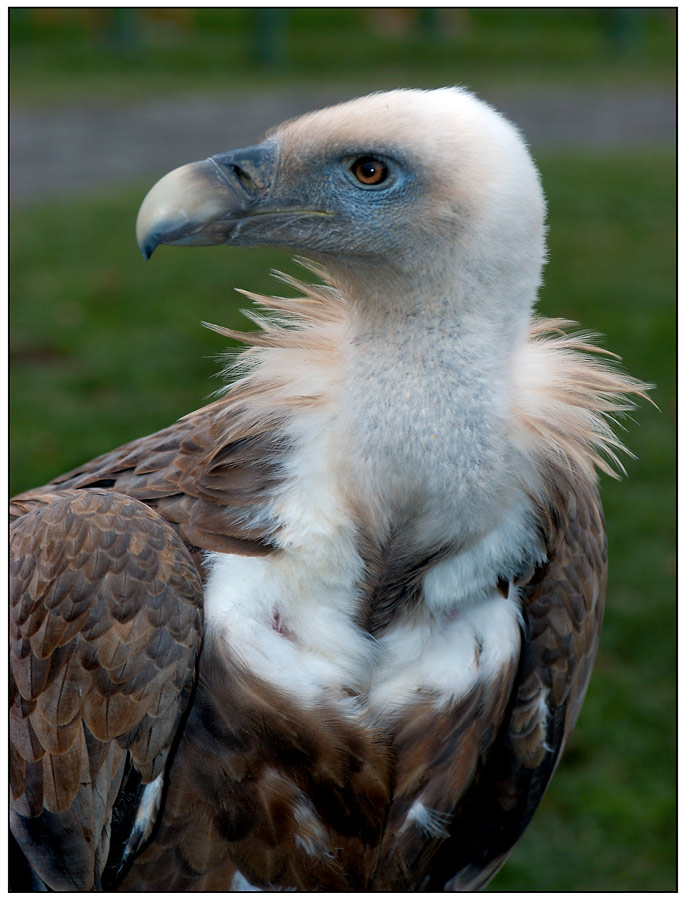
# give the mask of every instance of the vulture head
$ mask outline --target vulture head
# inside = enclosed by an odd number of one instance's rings
[[[137,239],[146,259],[159,244],[187,245],[270,246],[292,249],[324,263],[351,302],[383,303],[392,283],[394,300],[405,313],[441,297],[466,307],[477,297],[484,314],[491,299],[497,319],[511,322],[529,310],[535,298],[545,254],[545,205],[538,174],[520,134],[503,116],[462,88],[446,88],[431,91],[399,90],[375,94],[311,113],[274,129],[256,146],[217,154],[205,160],[180,167],[162,178],[147,195],[137,219]]]

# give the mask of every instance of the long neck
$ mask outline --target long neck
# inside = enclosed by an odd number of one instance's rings
[[[403,273],[399,266],[378,270],[329,267],[335,296],[313,287],[309,302],[278,301],[277,308],[308,315],[305,331],[277,328],[262,336],[245,385],[252,396],[244,414],[258,422],[261,409],[282,410],[294,449],[293,478],[306,472],[307,490],[311,493],[313,460],[320,459],[325,493],[331,488],[380,533],[392,531],[410,520],[425,537],[448,535],[457,542],[470,541],[489,529],[515,488],[510,430],[512,356],[518,344],[524,342],[532,296],[526,294],[526,285],[506,288],[505,279],[479,277],[463,267],[458,273],[426,264],[422,272]]]
[[[512,297],[484,296],[483,285],[479,285],[480,298],[471,297],[468,279],[442,291],[410,295],[408,285],[386,281],[386,290],[364,300],[348,284],[345,298],[351,300],[352,334],[345,377],[344,408],[348,416],[346,426],[350,455],[360,462],[355,477],[361,496],[379,498],[377,512],[381,525],[393,529],[395,520],[415,519],[425,533],[448,534],[453,529],[457,541],[468,540],[487,527],[513,487],[508,429],[510,374],[513,348],[523,338],[528,324],[528,312],[507,319],[501,308],[511,308]]]
[[[406,331],[416,338],[423,333],[428,336],[449,331],[455,336],[462,333],[471,343],[473,353],[481,343],[493,353],[508,356],[525,339],[540,279],[540,267],[527,264],[527,255],[503,265],[495,258],[486,260],[458,253],[462,248],[456,246],[454,254],[438,253],[429,247],[423,255],[408,261],[401,258],[387,262],[358,260],[354,265],[328,260],[326,264],[333,274],[335,282],[348,303],[355,333],[374,335],[381,341],[398,331]]]

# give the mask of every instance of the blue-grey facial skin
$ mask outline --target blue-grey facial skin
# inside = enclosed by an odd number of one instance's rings
[[[403,245],[402,234],[416,218],[421,195],[416,168],[391,148],[359,147],[329,148],[326,154],[319,151],[308,157],[285,155],[276,140],[270,140],[254,147],[219,154],[177,170],[173,198],[162,197],[166,176],[150,192],[140,211],[144,221],[138,240],[147,259],[159,243],[190,246],[221,244],[237,246],[276,246],[309,253],[364,258],[387,255]],[[356,162],[363,158],[376,159],[387,167],[387,176],[378,186],[361,183],[352,171]],[[155,203],[152,213],[145,209]]]
[[[409,210],[417,200],[416,176],[406,161],[391,152],[373,147],[345,147],[329,150],[326,155],[317,154],[307,159],[289,158],[287,166],[280,170],[273,196],[264,204],[283,210],[284,222],[281,228],[276,221],[267,224],[262,236],[282,246],[329,254],[366,257],[388,253],[399,238],[394,228],[403,227],[404,210]],[[353,173],[354,163],[363,158],[375,159],[387,166],[388,176],[379,185],[367,185],[360,182]]]

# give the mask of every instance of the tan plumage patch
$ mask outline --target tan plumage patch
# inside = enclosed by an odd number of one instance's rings
[[[247,291],[238,291],[260,307],[276,315],[262,315],[251,310],[244,310],[244,315],[260,327],[255,331],[239,331],[205,323],[207,327],[226,337],[242,342],[249,348],[229,357],[229,362],[223,373],[232,382],[224,390],[234,405],[236,414],[227,423],[228,435],[251,434],[255,428],[263,428],[265,423],[277,421],[285,413],[317,406],[333,398],[340,379],[344,349],[349,337],[349,317],[344,298],[337,288],[325,282],[330,279],[325,269],[308,260],[298,260],[302,265],[324,281],[320,284],[309,284],[284,273],[274,272],[276,278],[302,294],[293,298],[262,295]]]
[[[598,334],[569,331],[576,324],[566,319],[533,318],[526,340],[513,356],[511,399],[516,442],[537,468],[547,487],[559,486],[560,476],[566,483],[578,477],[592,478],[595,469],[616,478],[625,472],[619,453],[631,454],[615,434],[619,417],[636,409],[636,399],[649,400],[651,386],[620,371],[617,356],[597,345]],[[350,311],[341,292],[334,285],[326,269],[305,259],[299,262],[323,280],[323,284],[310,284],[277,271],[274,276],[302,293],[298,298],[272,297],[241,291],[254,302],[279,317],[246,313],[259,327],[259,331],[243,332],[212,325],[207,326],[252,348],[227,365],[224,376],[237,378],[227,389],[227,399],[241,400],[240,413],[231,420],[231,430],[250,432],[267,414],[276,415],[333,400],[340,375],[336,373],[343,361],[345,343],[351,334]],[[320,385],[319,393],[311,393],[312,384]]]
[[[647,391],[652,387],[624,373],[615,364],[616,356],[596,345],[597,335],[588,332],[566,333],[575,323],[562,319],[534,318],[526,343],[515,355],[513,366],[512,404],[514,421],[519,427],[516,438],[542,474],[547,486],[553,485],[562,477],[565,483],[580,477],[593,479],[596,468],[614,478],[625,472],[618,452],[630,454],[612,429],[618,426],[617,417],[636,409],[635,398],[648,400]]]

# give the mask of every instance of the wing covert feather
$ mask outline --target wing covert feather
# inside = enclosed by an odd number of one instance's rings
[[[241,404],[234,399],[218,401],[183,418],[167,428],[106,453],[55,479],[51,484],[15,497],[10,506],[10,516],[19,515],[38,504],[44,505],[65,490],[106,488],[139,500],[153,509],[174,528],[191,552],[198,568],[202,569],[202,550],[249,555],[262,555],[274,551],[270,540],[272,524],[262,510],[265,501],[283,476],[280,465],[285,448],[276,423],[255,433],[235,433]]]
[[[34,493],[35,503],[26,503],[12,529],[10,668],[11,681],[12,831],[34,870],[50,888],[87,890],[100,885],[110,842],[110,817],[128,767],[134,766],[139,782],[149,783],[163,772],[169,749],[190,694],[201,637],[202,589],[199,575],[185,547],[168,524],[144,504],[111,491],[89,489]]]

